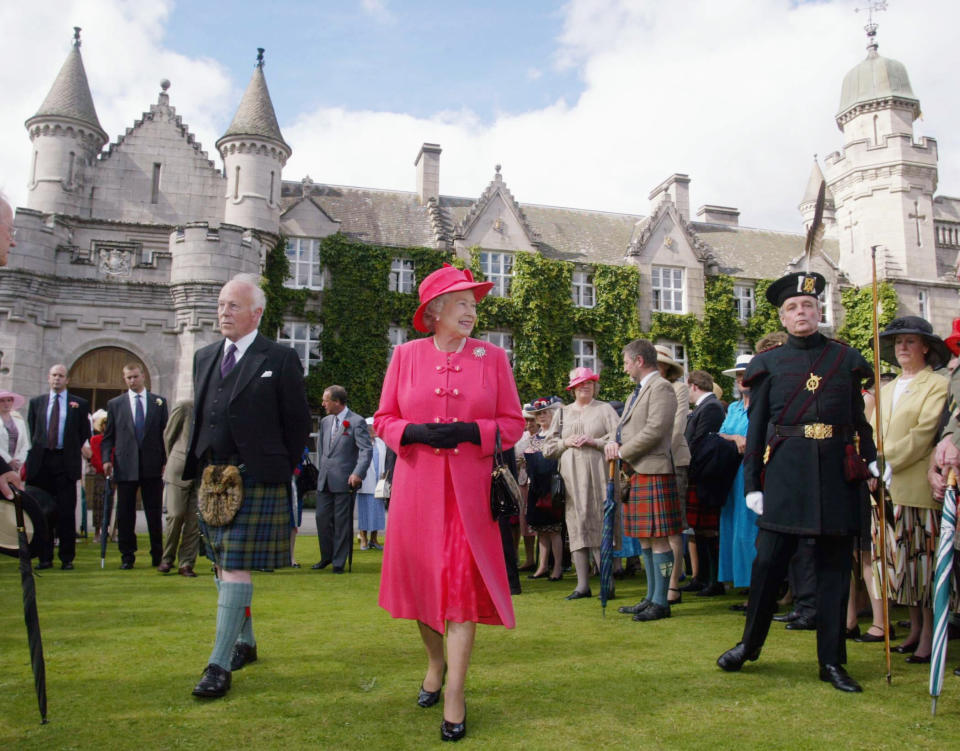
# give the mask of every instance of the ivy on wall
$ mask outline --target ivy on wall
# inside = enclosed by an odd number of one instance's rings
[[[842,305],[845,311],[844,324],[838,331],[838,336],[860,352],[873,365],[873,300],[872,285],[867,285],[858,289],[854,288],[843,289],[841,293]],[[889,282],[881,282],[878,286],[878,298],[880,306],[879,327],[881,331],[891,321],[896,317],[899,303],[896,291]]]
[[[285,318],[291,316],[307,318],[305,308],[309,300],[316,296],[310,290],[285,287],[285,282],[290,276],[289,260],[286,253],[287,245],[287,238],[281,235],[266,255],[261,285],[266,297],[266,305],[261,318],[260,329],[263,334],[275,340]]]
[[[753,314],[742,326],[744,339],[752,350],[755,346],[756,342],[766,335],[774,332],[783,330],[779,317],[779,310],[767,301],[766,296],[767,289],[774,280],[762,279],[756,282],[754,287],[755,303],[755,309]]]
[[[731,367],[734,363],[734,355],[741,328],[737,317],[733,289],[733,278],[726,275],[708,276],[705,281],[705,303],[703,320],[693,329],[691,358],[697,367],[711,373],[723,389],[727,399],[731,394],[733,379],[722,374],[723,370]]]

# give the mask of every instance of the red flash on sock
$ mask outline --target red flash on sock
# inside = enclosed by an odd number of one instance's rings
[[[251,610],[250,606],[246,606],[245,609],[245,617],[250,619],[251,615]]]

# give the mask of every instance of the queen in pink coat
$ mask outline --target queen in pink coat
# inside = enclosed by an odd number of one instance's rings
[[[477,319],[476,306],[493,284],[474,281],[470,273],[446,265],[425,278],[418,289],[421,303],[414,317],[414,328],[434,335],[396,347],[387,372],[374,425],[377,432],[398,455],[393,480],[379,602],[393,617],[417,620],[429,660],[417,703],[424,708],[437,704],[446,677],[441,735],[444,740],[459,740],[465,733],[464,682],[478,622],[512,628],[515,623],[498,523],[492,518],[490,507],[491,472],[497,427],[505,451],[520,438],[524,425],[517,390],[505,350],[470,336]],[[444,662],[444,634],[447,656]]]

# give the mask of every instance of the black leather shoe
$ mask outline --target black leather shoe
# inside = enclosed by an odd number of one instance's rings
[[[72,562],[65,562],[61,564],[61,570],[74,570],[74,566]]]
[[[418,695],[417,704],[423,708],[428,708],[437,704],[440,698],[442,687],[432,692],[424,690],[423,684],[421,684]]]
[[[960,677],[960,666],[959,666],[953,671],[954,673],[954,675]]]
[[[774,615],[772,620],[778,622],[789,623],[801,617],[801,614],[796,611],[792,611],[788,613],[781,615]]]
[[[917,641],[912,643],[903,643],[891,648],[891,651],[895,652],[899,654],[912,654],[916,649],[918,645]]]
[[[738,603],[733,605],[729,606],[729,610],[737,612],[745,612],[747,609],[747,603]]]
[[[820,666],[819,676],[821,681],[828,682],[837,690],[848,692],[862,692],[862,688],[846,671],[841,665],[824,664]]]
[[[671,587],[668,590],[668,605],[673,606],[682,603],[682,593],[680,589]],[[674,592],[678,593],[676,599],[669,599],[669,593]]]
[[[205,698],[217,698],[225,696],[229,689],[231,684],[231,673],[216,664],[211,663],[206,668],[200,681],[194,688],[192,692],[194,696]]]
[[[756,661],[761,653],[759,649],[749,653],[746,647],[742,642],[723,653],[717,660],[717,665],[725,671],[730,672],[739,671],[746,661]]]
[[[590,589],[585,592],[580,592],[575,590],[569,595],[564,598],[567,600],[574,600],[584,598],[588,598],[592,597],[592,593]]]
[[[845,638],[855,640],[859,638],[861,634],[858,624],[853,627],[846,629],[845,634]]]
[[[670,607],[660,605],[652,601],[649,606],[643,610],[637,613],[633,617],[633,621],[642,622],[658,620],[671,617]]]
[[[125,562],[121,564],[119,568],[122,570],[132,570],[134,567],[134,563]]]
[[[929,664],[931,661],[931,655],[923,656],[919,656],[915,654],[910,654],[904,661],[910,664]]]
[[[538,574],[534,573],[532,574],[528,574],[527,578],[531,580],[539,579],[544,578],[549,578],[549,572],[545,572]]]
[[[449,722],[444,719],[441,724],[441,741],[455,742],[461,740],[466,734],[466,709],[465,707],[464,718],[460,723],[453,723]]]
[[[634,615],[647,608],[653,601],[645,598],[645,599],[632,606],[622,606],[618,608],[618,613]]]
[[[332,573],[335,574],[344,574],[345,570],[343,566],[337,567],[339,566],[334,566],[332,569]]]
[[[237,642],[234,646],[232,651],[230,667],[231,671],[241,670],[245,665],[257,661],[258,657],[256,645],[251,645],[241,642]]]
[[[312,570],[321,570],[325,568],[333,562],[329,560],[324,560],[326,561],[321,561],[314,564],[311,567]]]
[[[53,563],[49,561],[39,562],[36,566],[36,570],[41,570],[50,569],[53,567]]]
[[[884,634],[876,635],[869,632],[869,630],[854,638],[854,641],[860,643],[873,643],[884,642]],[[893,629],[891,629],[891,639],[895,636]]]
[[[726,594],[724,584],[719,582],[715,582],[705,587],[695,594],[696,596],[703,597],[721,596]]]
[[[804,616],[801,616],[786,624],[785,628],[788,630],[816,630],[816,624],[815,620]]]
[[[692,578],[689,583],[684,586],[679,588],[681,592],[698,592],[702,590],[706,587],[706,584],[696,578]]]

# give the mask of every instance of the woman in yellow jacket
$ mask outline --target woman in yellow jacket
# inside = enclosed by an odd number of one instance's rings
[[[907,316],[893,320],[881,335],[881,358],[902,368],[902,374],[884,386],[880,392],[884,453],[887,465],[884,477],[894,506],[893,533],[894,545],[888,546],[886,561],[889,570],[890,596],[899,604],[909,606],[911,626],[908,637],[893,650],[906,655],[909,663],[929,663],[932,637],[932,584],[942,507],[933,497],[927,477],[928,460],[934,448],[940,419],[947,395],[948,380],[932,370],[947,363],[950,354],[943,341],[933,334],[931,325],[921,317]],[[878,520],[874,513],[874,529]]]

